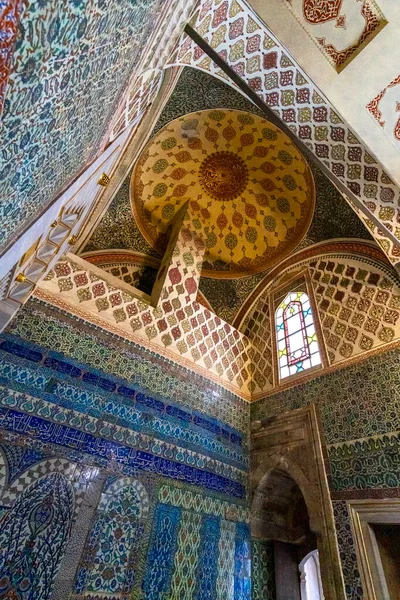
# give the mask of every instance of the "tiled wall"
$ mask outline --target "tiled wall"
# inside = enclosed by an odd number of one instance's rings
[[[22,600],[27,600],[40,591],[40,598],[53,600],[89,598],[94,599],[144,598],[157,600],[177,598],[200,599],[208,598],[250,600],[250,552],[247,498],[249,405],[220,387],[160,357],[36,301],[30,300],[0,339],[0,573],[0,594],[16,592]]]
[[[40,282],[37,294],[48,302],[61,307],[110,331],[148,347],[204,375],[217,380],[228,389],[246,398],[250,398],[251,343],[245,336],[196,301],[205,247],[202,236],[190,230],[191,223],[177,219],[167,249],[163,257],[150,297],[142,298],[131,285],[119,290],[120,280],[110,280],[104,270],[94,269],[91,264],[73,255],[62,258],[44,281]],[[176,217],[185,215],[186,208],[182,207]]]
[[[362,363],[332,373],[253,403],[251,412],[252,420],[256,420],[292,410],[312,403],[316,404],[320,412],[324,441],[327,446],[330,485],[347,596],[349,600],[362,600],[363,597],[346,504],[346,499],[400,497],[400,350],[393,351],[370,358]]]
[[[275,600],[276,596],[275,583],[274,560],[274,553],[273,542],[268,541],[252,540],[252,600]]]
[[[396,343],[400,337],[400,287],[395,272],[391,270],[374,256],[370,257],[366,254],[356,254],[354,246],[332,242],[324,247],[306,249],[297,255],[297,263],[289,262],[281,266],[278,274],[266,281],[265,288],[254,301],[240,329],[251,341],[254,346],[252,364],[252,391],[257,398],[267,393],[279,384],[276,368],[274,371],[274,348],[271,332],[271,300],[279,287],[293,273],[302,269],[308,273],[321,328],[322,341],[326,348],[327,356],[325,368],[343,364],[369,352],[382,350],[382,346]],[[369,251],[370,247],[365,246],[364,250]],[[287,383],[283,379],[281,384]]]
[[[45,2],[23,2],[19,33],[14,51],[4,110],[4,132],[2,138],[5,166],[2,176],[5,202],[0,217],[2,228],[1,243],[6,243],[14,237],[19,223],[31,218],[48,205],[56,191],[66,185],[76,173],[96,155],[101,137],[105,134],[109,118],[120,99],[120,95],[130,76],[133,62],[140,59],[144,41],[156,23],[161,3],[157,0],[146,3],[121,1],[114,9],[102,0],[75,1],[66,3],[52,0]],[[109,44],[113,38],[119,43]]]

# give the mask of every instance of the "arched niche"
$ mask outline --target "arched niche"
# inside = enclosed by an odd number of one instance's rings
[[[255,422],[252,429],[251,472],[252,501],[251,512],[251,537],[256,540],[273,541],[279,544],[288,544],[302,548],[303,556],[296,562],[296,568],[302,558],[311,550],[318,549],[320,559],[322,583],[326,600],[345,600],[345,594],[332,508],[326,475],[315,407],[310,406],[261,421]]]
[[[257,537],[267,540],[277,541],[300,546],[306,543],[307,539],[315,536],[310,527],[310,518],[305,500],[299,486],[293,477],[285,470],[278,466],[268,471],[261,481],[254,494],[252,530],[256,533]]]

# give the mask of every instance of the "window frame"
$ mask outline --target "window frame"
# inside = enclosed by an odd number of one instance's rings
[[[314,377],[315,373],[326,368],[329,364],[317,306],[315,300],[313,287],[307,267],[302,272],[298,272],[273,289],[269,294],[270,320],[272,341],[273,361],[273,384],[275,388],[283,388],[292,385],[294,380],[307,380]],[[278,339],[276,328],[276,312],[282,302],[289,293],[303,291],[308,297],[320,355],[320,363],[309,367],[302,371],[291,374],[285,377],[281,378],[280,373],[278,353]]]

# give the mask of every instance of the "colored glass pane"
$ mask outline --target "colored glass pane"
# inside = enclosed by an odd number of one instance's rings
[[[275,318],[279,373],[281,379],[321,364],[321,360],[310,301],[305,292],[291,292],[284,299],[277,308]]]

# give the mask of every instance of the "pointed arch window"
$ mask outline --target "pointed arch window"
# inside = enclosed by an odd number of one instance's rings
[[[303,372],[307,369],[321,364],[321,358],[310,300],[307,294],[303,291],[289,292],[278,306],[275,316],[277,343],[279,375],[280,379]]]

